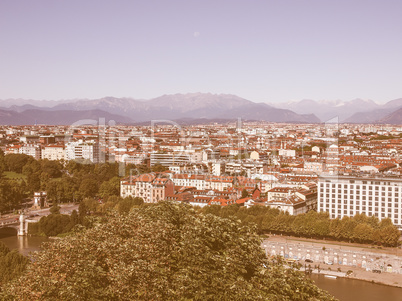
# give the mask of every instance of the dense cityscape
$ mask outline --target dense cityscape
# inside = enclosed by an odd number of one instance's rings
[[[21,1],[1,0],[0,5],[0,201],[0,300],[13,301],[95,300],[278,301],[400,301],[402,292],[402,34],[402,1],[317,0],[259,1],[229,0],[139,0]]]
[[[321,125],[295,124],[243,123],[239,119],[238,123],[189,126],[156,125],[139,127],[121,126],[92,126],[70,127],[57,126],[17,127],[1,127],[1,147],[5,154],[26,154],[36,159],[61,161],[80,160],[85,163],[120,163],[120,176],[131,175],[121,181],[121,196],[142,197],[146,203],[166,199],[181,201],[201,206],[216,204],[223,206],[236,203],[247,206],[264,205],[284,210],[294,215],[313,210],[329,212],[331,218],[351,217],[361,213],[381,219],[388,218],[401,229],[401,183],[399,179],[401,175],[402,128],[398,126],[370,126],[327,124]],[[162,174],[150,174],[143,182],[139,176],[138,165],[150,167],[161,166]],[[247,191],[248,198],[241,198],[243,188]]]
[[[371,276],[362,275],[361,271],[386,273],[393,277],[378,282],[389,283],[400,277],[402,262],[400,255],[390,255],[387,251],[364,249],[357,251],[344,246],[344,251],[325,244],[325,240],[388,247],[400,247],[402,181],[401,176],[402,127],[395,125],[311,124],[276,123],[243,121],[239,119],[233,122],[196,125],[180,125],[174,122],[153,123],[149,126],[107,125],[103,121],[71,126],[0,126],[1,147],[0,165],[3,171],[0,194],[4,230],[14,224],[19,236],[71,236],[80,227],[92,229],[96,218],[114,219],[109,214],[115,210],[124,215],[136,208],[165,201],[171,204],[187,204],[202,214],[211,214],[224,218],[236,218],[244,225],[255,225],[258,233],[267,237],[260,246],[270,256],[280,255],[289,264],[306,262],[310,265],[301,269],[311,273],[311,262],[318,263],[314,268],[333,277],[352,277],[369,280]],[[292,241],[292,237],[315,240],[324,245],[312,247]],[[17,276],[2,276],[3,282],[17,277],[21,273],[7,268],[4,273]],[[30,294],[11,288],[11,293],[25,298]],[[22,264],[16,265],[20,270],[28,264],[24,259],[18,259]],[[9,217],[19,212],[14,223]],[[338,271],[330,272],[334,264],[338,266]],[[284,235],[290,237],[288,242],[280,239]],[[136,296],[128,293],[122,297]]]

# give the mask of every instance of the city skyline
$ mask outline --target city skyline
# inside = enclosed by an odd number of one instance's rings
[[[168,1],[120,1],[112,3],[106,1],[28,2],[1,1],[0,6],[0,37],[3,43],[0,59],[1,71],[0,99],[26,99],[51,100],[85,98],[95,99],[107,96],[149,99],[165,94],[196,92],[232,94],[257,102],[275,102],[298,101],[303,99],[348,101],[356,98],[369,99],[381,103],[400,98],[402,35],[398,34],[402,27],[398,13],[402,7],[401,1],[338,1],[334,3],[319,1],[265,1],[259,2],[231,1]]]

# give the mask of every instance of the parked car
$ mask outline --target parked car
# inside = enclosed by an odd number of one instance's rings
[[[377,273],[380,274],[381,272],[381,270],[372,270],[373,273]]]
[[[305,259],[305,262],[312,263],[313,263],[313,260],[309,259]]]

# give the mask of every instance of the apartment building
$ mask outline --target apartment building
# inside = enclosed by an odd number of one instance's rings
[[[180,174],[176,174],[172,176],[172,180],[176,186],[179,186],[194,187],[198,190],[202,190],[206,188],[206,180],[207,176],[203,175],[196,175]]]
[[[133,176],[128,178],[121,181],[120,190],[120,194],[123,198],[131,196],[134,197],[140,197],[147,203],[155,203],[166,198],[166,196],[173,195],[174,193],[174,184],[172,180],[164,178],[160,178],[154,173],[150,173],[148,174],[144,174],[137,176]]]
[[[19,149],[19,153],[21,154],[25,154],[33,157],[37,160],[41,159],[41,149],[40,145],[28,144],[23,144]]]
[[[165,166],[176,165],[183,165],[191,163],[191,157],[189,154],[175,153],[151,153],[150,156],[150,163],[152,166],[158,164]]]
[[[287,212],[291,215],[296,215],[308,212],[305,200],[302,199],[295,195],[291,195],[287,197],[288,198],[278,200],[272,199],[274,200],[268,201],[266,202],[266,206],[270,207],[271,208],[275,208],[285,212]]]
[[[294,191],[294,189],[290,187],[274,187],[267,192],[267,200],[268,202],[273,201],[281,201],[287,199]]]
[[[233,186],[233,177],[217,176],[195,175],[181,174],[177,174],[172,176],[172,180],[176,186],[181,186],[194,187],[198,190],[208,189],[209,190],[217,190],[222,191],[227,189]]]
[[[353,216],[359,213],[363,213],[369,216],[376,216],[381,220],[389,217],[395,225],[402,231],[402,223],[401,219],[402,213],[402,179],[382,177],[383,178],[370,177],[337,176],[339,177],[333,177],[319,178],[318,185],[318,206],[316,210],[328,212],[331,218],[342,218],[345,216]]]
[[[41,155],[42,159],[55,160],[64,160],[65,158],[65,149],[63,145],[48,145],[44,147],[43,147]]]
[[[100,150],[99,147],[99,143],[95,142],[84,142],[80,140],[81,141],[71,142],[67,143],[65,153],[66,160],[85,159],[87,159],[94,163],[98,163],[99,161]]]

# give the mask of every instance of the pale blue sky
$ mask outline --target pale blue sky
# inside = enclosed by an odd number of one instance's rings
[[[13,98],[45,99],[98,98],[105,96],[128,97],[147,99],[165,94],[195,92],[229,93],[255,101],[277,102],[306,99],[333,99],[350,100],[356,98],[372,99],[381,102],[402,97],[402,0],[257,0],[215,0],[184,1],[64,0],[0,0],[0,99]]]

